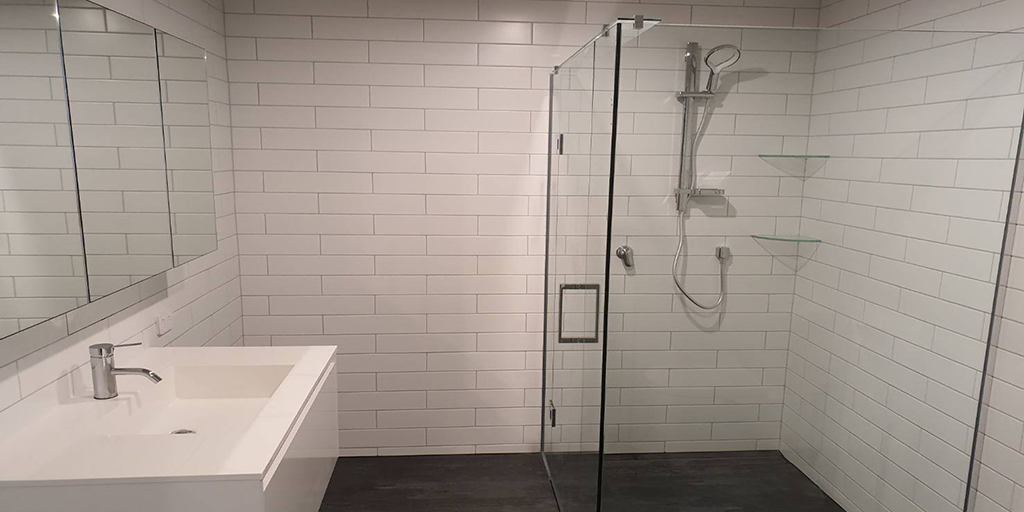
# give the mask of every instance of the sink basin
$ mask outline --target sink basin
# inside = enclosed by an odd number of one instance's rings
[[[0,460],[20,462],[0,466],[0,510],[37,511],[117,511],[121,499],[126,500],[123,510],[180,511],[316,511],[337,457],[336,383],[333,369],[334,347],[219,347],[215,348],[168,348],[118,352],[118,365],[148,367],[165,378],[159,385],[133,376],[119,376],[120,397],[103,401],[93,400],[86,383],[80,389],[68,390],[38,417],[17,429],[0,425]],[[89,383],[88,374],[74,382]]]

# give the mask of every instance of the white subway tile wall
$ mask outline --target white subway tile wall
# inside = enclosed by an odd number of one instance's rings
[[[0,344],[0,410],[83,364],[85,340],[155,339],[155,311],[175,311],[179,344],[235,344],[242,334],[249,345],[338,344],[342,456],[531,451],[539,447],[548,73],[614,17],[641,12],[675,22],[808,26],[1014,30],[1024,26],[1020,1],[717,0],[656,3],[538,0],[356,0],[350,1],[192,0],[170,7],[152,0],[101,1],[208,50],[212,136],[219,250],[166,274],[171,291],[68,338],[90,310],[57,318]],[[624,49],[623,99],[613,247],[628,242],[639,254],[635,276],[613,266],[609,350],[609,447],[620,452],[779,448],[848,510],[952,511],[961,503],[992,290],[1022,105],[1020,42],[1017,35],[978,38],[910,32],[847,40],[746,28],[689,35],[706,46],[738,40],[745,54],[701,146],[701,182],[727,189],[730,206],[698,202],[687,222],[688,284],[705,299],[717,290],[715,245],[732,247],[728,299],[721,323],[683,307],[667,274],[676,230],[671,193],[678,136],[678,32],[655,33]],[[981,446],[978,511],[1015,511],[1024,495],[1020,359],[1019,285],[1012,271]],[[563,351],[557,365],[580,393],[561,396],[568,444],[596,436],[594,372],[568,370],[600,368],[591,352]],[[758,153],[807,153],[834,155],[817,177],[803,181],[778,172],[757,158]],[[817,250],[798,259],[773,257],[747,234],[798,232],[823,238]],[[603,221],[602,188],[578,181],[566,184],[568,215]],[[584,277],[598,272],[603,223],[597,222],[569,248]],[[595,129],[594,147],[607,147],[607,90],[598,90],[598,115],[577,120],[580,134]],[[565,162],[572,174],[588,174],[598,158]],[[150,297],[144,282],[131,293]]]
[[[224,44],[222,7],[219,1],[180,2],[173,8],[151,0],[102,0],[102,4],[206,49],[213,153],[213,191],[219,245],[216,251],[115,293],[96,302],[50,320],[0,341],[0,419],[14,422],[29,421],[35,412],[35,401],[24,401],[29,395],[39,396],[80,381],[80,374],[72,378],[72,373],[88,365],[88,344],[104,342],[142,342],[149,346],[237,345],[242,342],[241,296],[235,225],[227,72]],[[58,169],[72,166],[55,157],[58,153],[48,149],[30,157],[35,165]],[[156,318],[163,313],[172,313],[173,329],[162,337],[156,334]],[[32,187],[47,188],[46,172],[40,172],[28,183]],[[20,183],[26,176],[16,174],[3,183]],[[13,19],[19,28],[25,17],[3,17],[3,22]],[[20,92],[51,90],[45,86],[24,88]],[[52,9],[39,16],[52,20]]]
[[[976,34],[877,33],[848,37],[838,34],[819,38],[811,116],[809,152],[833,155],[821,172],[805,182],[800,232],[825,240],[798,270],[781,436],[783,453],[848,510],[954,511],[963,509],[983,362],[1002,238],[1021,124],[1023,35],[980,36]],[[1011,288],[1006,299],[1006,317],[997,347],[976,483],[979,490],[972,510],[1013,511],[1024,494],[1020,430],[1019,379],[1007,371],[1021,352],[1010,339],[1020,326]],[[1024,27],[1024,12],[1020,2],[824,1],[821,13],[821,26],[888,28],[995,29]]]
[[[778,0],[737,8],[707,6],[546,1],[437,1],[373,0],[326,5],[322,2],[256,2],[241,0],[226,5],[241,253],[246,344],[325,343],[340,345],[341,394],[343,455],[530,451],[539,448],[548,73],[617,16],[642,13],[676,22],[749,22],[816,25],[816,5]],[[644,259],[650,272],[667,276],[666,244],[676,227],[662,200],[672,189],[666,158],[677,144],[671,135],[678,112],[670,93],[676,85],[669,58],[678,54],[678,40],[654,44],[636,62],[649,73],[628,70],[628,123],[641,134],[623,141],[624,152],[651,163],[620,182],[634,190],[635,228],[622,233],[640,236],[652,229],[647,216],[661,215]],[[705,146],[727,156],[736,151],[782,150],[783,127],[773,124],[786,117],[786,94],[764,94],[724,103],[722,133],[732,135],[736,114],[776,114],[779,118],[748,118],[741,146],[710,137]],[[738,348],[785,350],[785,343],[766,341],[764,324],[780,332],[788,329],[788,310],[756,313],[769,302],[766,286],[751,282],[762,299],[735,301],[738,316],[734,330],[761,331],[760,341],[752,339]],[[637,278],[655,289],[631,291],[615,307],[639,309],[627,322],[672,317],[671,282],[645,275]],[[749,68],[789,73],[791,49],[761,53],[752,49]],[[733,267],[738,274],[771,274],[770,258],[741,257]],[[782,364],[771,356],[767,389],[781,390]],[[750,75],[750,91],[777,91],[788,86],[758,79],[764,72]],[[734,235],[747,231],[744,222],[774,226],[774,217],[737,220]],[[750,394],[737,403],[779,402],[782,393],[769,391],[767,399]],[[728,435],[753,448],[765,433]],[[785,127],[806,137],[806,112],[790,112],[804,117]],[[694,223],[709,241],[723,223]],[[661,304],[649,319],[632,300]],[[664,327],[664,350],[669,348],[671,330],[690,330],[695,324]],[[792,276],[767,286],[792,293]],[[799,92],[809,95],[812,69],[807,68]],[[790,216],[798,215],[798,198],[791,197]],[[636,368],[615,372],[642,372],[646,362],[638,360]],[[597,99],[610,102],[610,85]],[[675,350],[690,348],[681,337]],[[618,293],[625,286],[617,274]]]
[[[51,5],[16,5],[5,3],[0,6],[0,18],[17,20],[16,24],[0,24],[0,103],[0,226],[0,339],[88,302],[81,233],[75,186],[59,47],[56,43],[57,25]]]

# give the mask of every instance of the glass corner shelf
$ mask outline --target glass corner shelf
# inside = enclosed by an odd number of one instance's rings
[[[819,243],[823,241],[816,238],[800,235],[785,235],[763,234],[759,234],[755,235],[751,235],[751,237],[757,240],[786,242],[801,243]]]
[[[776,168],[794,176],[805,179],[814,175],[822,168],[830,157],[829,155],[808,155],[786,154],[761,154],[759,157]]]

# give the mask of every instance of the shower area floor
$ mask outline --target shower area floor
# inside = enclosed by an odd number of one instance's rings
[[[604,471],[605,490],[603,508],[604,512],[755,512],[842,512],[841,508],[777,451],[606,456]],[[324,512],[346,511],[383,512],[414,510],[428,512],[459,510],[495,512],[559,512],[539,454],[345,458],[339,460],[320,510]],[[560,480],[561,512],[593,512],[593,467],[597,457],[592,454],[559,454],[548,459],[568,478]],[[570,475],[580,475],[576,481]]]
[[[605,455],[602,512],[629,512],[639,510],[649,512],[843,512],[842,508],[777,451]],[[592,500],[580,498],[580,490],[593,488],[593,472],[590,468],[596,459],[592,454],[556,458],[560,477],[559,495],[562,512],[582,512],[595,510]],[[575,463],[585,467],[570,467]]]

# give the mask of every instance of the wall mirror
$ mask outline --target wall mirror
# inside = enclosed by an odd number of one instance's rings
[[[56,5],[22,0],[0,0],[0,337],[8,336],[217,249],[214,204],[206,55],[202,49],[111,10],[83,0],[59,0]]]
[[[157,31],[157,47],[162,101],[167,177],[171,218],[171,246],[175,267],[217,249],[216,223],[214,207],[211,136],[206,51],[169,34]]]
[[[0,336],[6,336],[89,302],[71,144],[57,21],[53,5],[24,5],[8,0],[0,0]]]
[[[59,0],[59,8],[75,161],[77,172],[90,296],[93,300],[172,267],[167,177],[165,163],[155,30],[150,27],[88,2]]]

